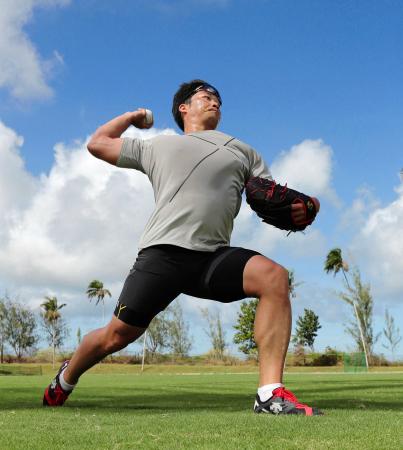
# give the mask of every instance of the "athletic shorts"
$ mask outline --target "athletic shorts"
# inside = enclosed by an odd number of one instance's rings
[[[115,316],[127,324],[139,327],[147,327],[151,321],[159,312],[163,310],[181,293],[195,297],[214,300],[225,303],[236,301],[247,297],[243,289],[243,272],[248,259],[260,253],[239,247],[222,247],[213,252],[196,251],[176,246],[163,244],[149,247],[141,250],[125,282],[114,312]]]

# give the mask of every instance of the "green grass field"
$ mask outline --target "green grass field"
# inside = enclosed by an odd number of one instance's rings
[[[142,373],[108,373],[107,367],[101,367],[84,376],[65,407],[54,409],[42,408],[41,403],[43,390],[50,380],[51,375],[33,376],[0,376],[0,450],[25,449],[185,449],[354,449],[403,449],[403,373],[334,374],[287,374],[285,380],[287,387],[294,390],[300,400],[322,408],[326,415],[319,417],[280,417],[251,413],[257,378],[257,373],[219,373],[221,369],[214,372],[195,374],[156,373],[156,369]]]

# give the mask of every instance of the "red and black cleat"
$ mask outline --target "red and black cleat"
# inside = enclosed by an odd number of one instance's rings
[[[43,406],[52,406],[50,407],[58,406],[62,406],[67,399],[71,391],[67,391],[63,390],[60,384],[59,379],[61,372],[66,368],[70,361],[65,361],[60,368],[56,376],[52,381],[50,385],[45,389],[43,400]]]
[[[257,394],[254,406],[254,412],[259,413],[265,413],[278,415],[281,414],[295,414],[308,416],[319,415],[324,415],[318,408],[310,407],[304,404],[299,403],[294,394],[283,387],[281,387],[274,390],[271,398],[264,402],[261,401]]]

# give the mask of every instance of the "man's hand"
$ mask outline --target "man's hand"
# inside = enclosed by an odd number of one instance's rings
[[[291,205],[291,210],[292,208],[291,215],[293,220],[295,224],[299,225],[303,223],[306,219],[305,214],[305,209],[303,204],[301,203],[295,203]],[[314,202],[316,209],[316,213],[318,213],[320,208],[320,204],[318,199],[314,197],[312,197],[312,201]]]
[[[148,129],[152,127],[154,125],[151,123],[147,123],[146,120],[146,109],[142,108],[138,108],[137,110],[130,113],[130,123],[134,126],[139,129]]]

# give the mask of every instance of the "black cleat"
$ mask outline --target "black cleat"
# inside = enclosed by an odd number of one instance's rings
[[[318,408],[312,407],[299,403],[294,394],[283,387],[281,387],[274,390],[271,398],[264,402],[261,401],[259,395],[256,396],[254,407],[254,413],[265,413],[278,415],[281,414],[296,414],[308,416],[317,415],[324,415]]]

